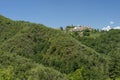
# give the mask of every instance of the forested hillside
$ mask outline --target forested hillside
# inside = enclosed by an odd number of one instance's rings
[[[108,74],[111,79],[116,80],[118,78],[119,78],[118,80],[120,79],[120,30],[118,29],[112,29],[109,31],[100,31],[96,30],[92,31],[86,30],[81,33],[88,34],[86,35],[81,36],[80,33],[82,32],[72,32],[70,33],[71,35],[72,36],[83,44],[88,46],[95,50],[97,52],[101,55],[107,58],[108,62]]]
[[[41,24],[37,24],[29,22],[21,21],[14,21],[3,16],[0,16],[0,80],[114,80],[119,79],[120,75],[120,34],[119,36],[120,30],[112,30],[108,32],[88,31],[84,32],[90,35],[87,35],[81,36],[80,33],[82,32],[69,32],[49,28]],[[94,34],[98,34],[99,35],[94,35]]]

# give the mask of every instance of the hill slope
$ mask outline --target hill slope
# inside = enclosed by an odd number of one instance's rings
[[[66,80],[65,76],[63,75],[59,72],[53,69],[46,67],[43,66],[32,61],[32,60],[19,56],[15,54],[13,54],[6,52],[0,51],[0,80]]]
[[[82,36],[78,35],[82,32],[72,32],[71,34],[72,36],[83,44],[84,44],[90,47],[95,50],[101,55],[105,56],[107,59],[108,57],[109,65],[108,64],[109,68],[108,74],[110,78],[115,79],[118,77],[120,77],[120,30],[118,29],[113,29],[109,31],[100,31],[102,32],[96,31],[88,31],[86,32],[85,30],[85,35],[86,33],[90,35],[85,36],[87,35]]]
[[[6,18],[2,16],[0,16],[0,50],[5,54],[9,56],[14,54],[17,56],[21,56],[19,57],[24,58],[34,62],[34,63],[39,65],[41,64],[47,67],[51,67],[60,72],[56,72],[56,71],[49,69],[54,73],[50,73],[50,75],[56,73],[60,74],[61,77],[60,79],[65,79],[64,75],[61,74],[62,73],[68,75],[69,77],[68,79],[72,79],[70,77],[72,77],[71,74],[76,74],[79,70],[80,72],[81,77],[78,77],[82,80],[104,80],[108,78],[108,59],[91,48],[86,46],[87,44],[84,45],[80,42],[74,38],[70,35],[62,31],[49,28],[41,24],[37,24],[28,22],[20,21],[14,21]],[[47,73],[45,74],[40,74],[39,72],[35,72],[35,74],[40,75],[46,75],[46,74],[50,72],[44,72]],[[16,59],[15,61],[13,61],[9,64],[16,64]],[[47,68],[41,67],[39,68],[41,69],[45,69]],[[18,74],[22,74],[22,72],[18,72]],[[50,79],[48,78],[46,79],[44,76],[45,80]],[[9,59],[6,59],[6,61],[9,61]],[[6,63],[4,64],[0,64],[2,65],[6,65]],[[15,67],[17,66],[13,65],[11,66]],[[20,67],[24,69],[24,66]],[[34,68],[36,69],[40,70],[38,68]],[[54,79],[51,78],[51,80],[55,80]],[[36,76],[34,77],[38,77],[40,76]],[[59,80],[59,76],[58,78],[57,80]],[[14,70],[15,72],[17,71],[15,70]],[[32,72],[31,70],[30,73]],[[49,75],[47,76],[50,77]],[[60,75],[55,75],[58,76]],[[38,80],[40,79],[35,79]]]

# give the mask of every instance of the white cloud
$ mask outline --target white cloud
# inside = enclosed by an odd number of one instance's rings
[[[107,31],[108,31],[112,28],[109,26],[105,27],[103,27],[102,30]]]
[[[111,21],[108,23],[113,24],[114,24],[114,21]]]
[[[116,26],[118,27],[114,27],[113,29],[120,29],[120,26]]]
[[[109,26],[105,27],[103,27],[102,30],[107,31],[109,31],[111,29],[120,29],[120,26],[117,26],[112,28]]]

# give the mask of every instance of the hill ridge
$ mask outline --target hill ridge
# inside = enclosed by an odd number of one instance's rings
[[[32,61],[39,65],[40,64],[44,65],[46,67],[50,67],[59,72],[57,74],[60,72],[61,78],[56,80],[66,79],[68,77],[69,77],[68,80],[77,80],[76,78],[80,78],[78,80],[89,80],[87,79],[96,80],[106,80],[109,78],[110,78],[108,74],[109,70],[109,60],[106,54],[105,56],[102,54],[98,52],[96,48],[95,48],[90,45],[88,45],[92,43],[92,41],[89,41],[87,44],[87,40],[92,40],[93,38],[88,35],[86,36],[81,36],[83,37],[76,35],[74,36],[68,33],[63,31],[50,28],[47,27],[41,24],[37,24],[29,22],[21,21],[12,21],[12,20],[7,23],[5,19],[2,19],[2,22],[0,22],[0,30],[2,34],[0,34],[0,42],[2,45],[0,44],[0,49],[1,53],[0,54],[4,53],[6,55],[15,54],[15,56],[12,56],[12,57],[16,59],[15,57],[16,56],[20,56],[21,58],[23,57]],[[49,76],[51,79],[51,80],[55,80],[49,75],[56,73],[57,72],[51,71],[54,72],[46,76],[48,78],[39,78],[42,79],[49,80]],[[33,72],[38,70],[40,69],[36,68],[31,70],[29,74],[33,71]],[[3,60],[9,61],[9,58],[3,57]],[[25,69],[27,68],[23,66],[22,66],[20,70]],[[15,63],[15,61],[11,61],[13,62],[9,63],[10,65]],[[35,72],[36,75],[42,74],[38,72]],[[92,32],[86,31],[91,35]],[[21,72],[18,73],[22,75],[24,74]],[[15,66],[16,65],[12,65],[13,69]],[[29,66],[32,66],[32,62],[30,62],[31,65]],[[44,73],[48,74],[45,70]],[[79,76],[77,76],[77,75],[79,71]],[[6,70],[2,69],[4,73],[4,71]],[[35,77],[39,77],[41,76],[37,76]],[[6,65],[5,63],[3,66]],[[96,37],[99,38],[99,37],[100,36]],[[1,60],[0,60],[3,62],[5,62]],[[22,62],[21,59],[20,62]],[[46,74],[42,75],[45,76],[45,75]],[[58,75],[54,75],[57,76],[59,76]],[[22,77],[23,80],[23,75]],[[38,80],[40,79],[35,79]],[[1,17],[0,19],[1,21]],[[65,73],[65,77],[64,76]],[[20,79],[20,75],[19,76]]]

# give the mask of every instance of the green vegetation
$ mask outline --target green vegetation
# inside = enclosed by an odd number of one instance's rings
[[[120,30],[113,30],[113,29],[107,32],[108,31],[100,31],[102,32],[96,31],[92,31],[88,33],[91,35],[87,36],[82,36],[78,35],[82,32],[76,32],[77,33],[73,35],[73,34],[72,35],[72,36],[83,44],[88,46],[95,50],[96,51],[101,55],[106,57],[108,61],[108,67],[109,65],[108,69],[108,73],[110,78],[114,80],[116,80],[118,76],[119,78],[120,76],[120,37],[119,33],[120,35]],[[73,31],[72,33],[75,33]]]
[[[68,32],[70,31],[64,31],[62,27],[61,30],[57,30],[50,28],[47,27],[41,24],[37,24],[23,21],[14,21],[4,17],[5,16],[0,16],[0,80],[105,80],[110,79],[112,80],[119,79],[120,75],[120,47],[119,43],[120,37],[118,33],[120,33],[120,30],[112,30],[108,32],[100,32],[96,30],[92,31],[86,30],[80,32],[78,31]],[[72,28],[68,26],[67,28]]]
[[[45,67],[40,64],[38,64],[29,59],[25,58],[15,54],[16,53],[10,54],[11,53],[1,51],[0,54],[0,80],[66,80],[64,75],[63,75],[59,72],[51,68]]]

